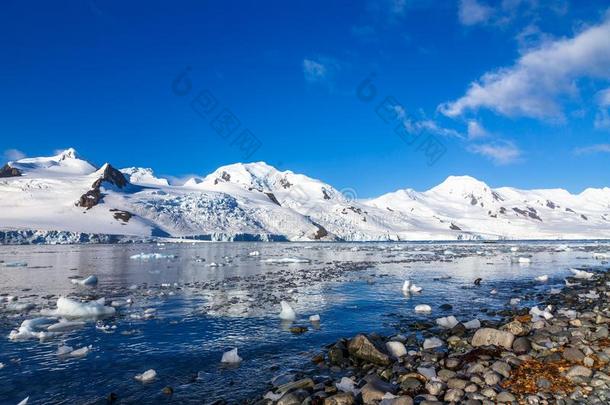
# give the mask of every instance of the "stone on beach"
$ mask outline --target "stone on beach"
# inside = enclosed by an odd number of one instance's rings
[[[512,333],[491,328],[481,328],[476,331],[473,337],[471,342],[472,346],[476,347],[481,346],[487,346],[491,345],[496,346],[500,346],[509,349],[511,348],[515,337]]]
[[[368,337],[362,334],[359,334],[349,341],[348,348],[350,356],[375,364],[384,366],[391,363],[389,356],[378,349]]]

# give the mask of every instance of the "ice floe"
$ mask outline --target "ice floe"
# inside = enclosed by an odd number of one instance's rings
[[[402,291],[406,293],[418,293],[422,291],[422,288],[414,284],[409,280],[405,280],[402,287]]]
[[[239,349],[235,348],[233,349],[228,351],[222,354],[221,363],[230,364],[237,364],[241,363],[243,359],[238,355],[238,350]]]
[[[312,315],[309,317],[309,321],[312,323],[319,323],[320,321],[320,317],[317,313],[316,315]]]
[[[71,283],[84,286],[93,286],[97,285],[98,281],[98,280],[97,276],[93,275],[91,275],[83,279],[71,279]]]
[[[96,318],[114,315],[115,313],[115,308],[109,306],[105,306],[105,299],[103,298],[95,301],[85,302],[81,302],[65,297],[60,297],[57,301],[57,309],[50,311],[46,311],[45,315],[60,316],[68,318]]]
[[[428,313],[432,311],[432,309],[429,305],[425,304],[418,304],[414,309],[415,312],[418,313]]]
[[[137,260],[142,260],[161,259],[172,259],[178,257],[175,255],[170,254],[152,253],[141,253],[130,256],[130,259]]]
[[[151,381],[155,379],[157,375],[156,371],[153,369],[149,369],[143,373],[135,375],[134,378],[139,381],[143,383],[146,383]]]
[[[536,281],[545,283],[546,282],[549,280],[549,276],[547,275],[540,275],[542,276],[537,276],[535,279]]]
[[[281,301],[280,303],[281,307],[281,311],[279,315],[280,319],[290,321],[294,321],[296,318],[296,314],[294,310],[290,305],[289,303],[285,301]]]
[[[293,257],[286,257],[282,258],[270,258],[261,260],[262,263],[275,264],[283,264],[304,263],[310,263],[309,259]]]
[[[12,340],[41,339],[41,340],[59,334],[56,332],[50,332],[47,330],[48,326],[56,322],[56,318],[40,317],[23,321],[17,330],[12,330],[9,334],[9,339]]]

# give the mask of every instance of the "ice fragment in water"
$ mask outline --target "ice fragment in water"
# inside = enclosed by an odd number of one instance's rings
[[[155,370],[154,369],[150,369],[141,374],[137,374],[134,378],[139,381],[144,383],[149,382],[155,379],[157,374]]]
[[[429,305],[425,304],[419,304],[421,305],[417,305],[414,310],[415,310],[416,313],[428,313],[432,311],[432,309]]]
[[[296,314],[293,308],[285,301],[281,301],[280,303],[281,307],[281,311],[279,315],[280,319],[284,320],[293,321],[296,319]]]
[[[316,314],[317,315],[312,315],[309,317],[309,321],[313,323],[319,323],[320,321],[320,316]]]
[[[573,274],[573,277],[577,279],[589,279],[593,277],[594,275],[594,273],[589,272],[581,270],[575,269],[570,269]]]
[[[536,281],[541,282],[547,282],[549,280],[549,276],[547,275],[543,275],[536,277]]]
[[[98,279],[95,275],[91,275],[83,279],[71,279],[71,283],[84,286],[93,286],[97,285],[98,281]]]
[[[240,363],[243,359],[238,355],[238,350],[239,349],[235,348],[233,349],[228,351],[224,353],[223,353],[221,361],[223,363],[232,364],[236,364]]]

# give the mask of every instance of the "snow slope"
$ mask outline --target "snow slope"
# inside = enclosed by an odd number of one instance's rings
[[[588,189],[576,196],[564,190],[520,190],[506,187],[494,189],[469,176],[451,176],[441,184],[425,192],[404,189],[365,201],[352,201],[327,183],[289,171],[280,171],[262,162],[223,166],[205,177],[191,179],[183,185],[172,185],[165,179],[156,177],[151,169],[133,167],[117,170],[106,164],[99,169],[80,157],[72,148],[55,156],[23,159],[7,164],[19,170],[21,176],[0,178],[0,242],[3,234],[15,236],[14,230],[37,232],[39,239],[50,231],[60,231],[63,240],[100,240],[99,235],[126,235],[137,238],[163,236],[209,240],[439,240],[466,239],[557,239],[610,238],[610,188]],[[62,232],[71,232],[78,236],[67,236]],[[96,234],[88,239],[81,234]]]

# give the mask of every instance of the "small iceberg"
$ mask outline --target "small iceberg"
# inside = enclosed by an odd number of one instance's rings
[[[281,307],[281,311],[279,315],[280,319],[288,321],[294,321],[296,318],[296,314],[294,310],[290,305],[290,304],[285,301],[281,301],[280,303]]]
[[[577,279],[587,279],[585,280],[591,279],[594,275],[594,273],[576,269],[570,269],[573,274],[573,277]]]
[[[35,338],[36,339],[44,339],[48,337],[55,336],[59,333],[55,332],[48,332],[47,327],[57,321],[53,318],[44,317],[40,317],[23,321],[17,330],[12,330],[9,334],[9,340],[22,340]]]
[[[547,275],[540,275],[542,276],[537,276],[535,279],[536,281],[545,283],[549,280],[549,276]]]
[[[250,256],[259,256],[260,254],[260,252],[258,251],[252,251],[247,254]]]
[[[320,321],[320,317],[317,313],[316,315],[312,315],[309,317],[309,321],[312,323],[319,323]]]
[[[414,310],[417,313],[429,313],[433,310],[432,309],[429,305],[425,304],[420,304],[415,307]]]
[[[80,322],[63,320],[59,322],[48,326],[47,329],[50,332],[65,332],[75,330],[83,327],[86,325],[85,322]]]
[[[402,291],[406,293],[418,293],[422,291],[422,288],[413,284],[410,280],[405,280],[402,287]]]
[[[509,302],[509,304],[512,306],[514,306],[518,305],[521,301],[521,299],[519,298],[511,298]]]
[[[85,302],[80,302],[64,297],[60,297],[57,301],[57,309],[48,312],[47,314],[53,316],[60,316],[68,318],[94,318],[115,315],[115,308],[109,306],[105,306],[105,299],[103,298],[95,301]]]
[[[92,346],[90,345],[71,351],[68,355],[71,357],[79,358],[87,356],[87,355],[90,351],[92,348]]]
[[[521,264],[530,264],[531,262],[531,258],[527,257],[519,257],[517,260],[518,263]]]
[[[455,326],[459,324],[459,322],[456,317],[451,315],[452,316],[443,317],[436,319],[436,324],[446,329],[451,329],[455,327]]]
[[[239,349],[235,348],[233,349],[228,351],[222,354],[221,363],[230,364],[237,364],[241,363],[243,359],[238,355],[238,350]]]
[[[75,350],[70,346],[64,345],[59,347],[56,353],[58,357],[59,356],[62,357],[62,356],[66,356],[73,352]]]
[[[73,284],[84,286],[93,286],[97,285],[98,281],[98,279],[95,275],[91,275],[83,279],[70,279]]]
[[[515,252],[519,251],[519,247],[515,246],[511,247],[510,250],[511,252]]]
[[[150,369],[144,372],[145,373],[135,375],[134,378],[138,381],[145,383],[149,382],[155,379],[157,375],[156,371],[154,369]]]

